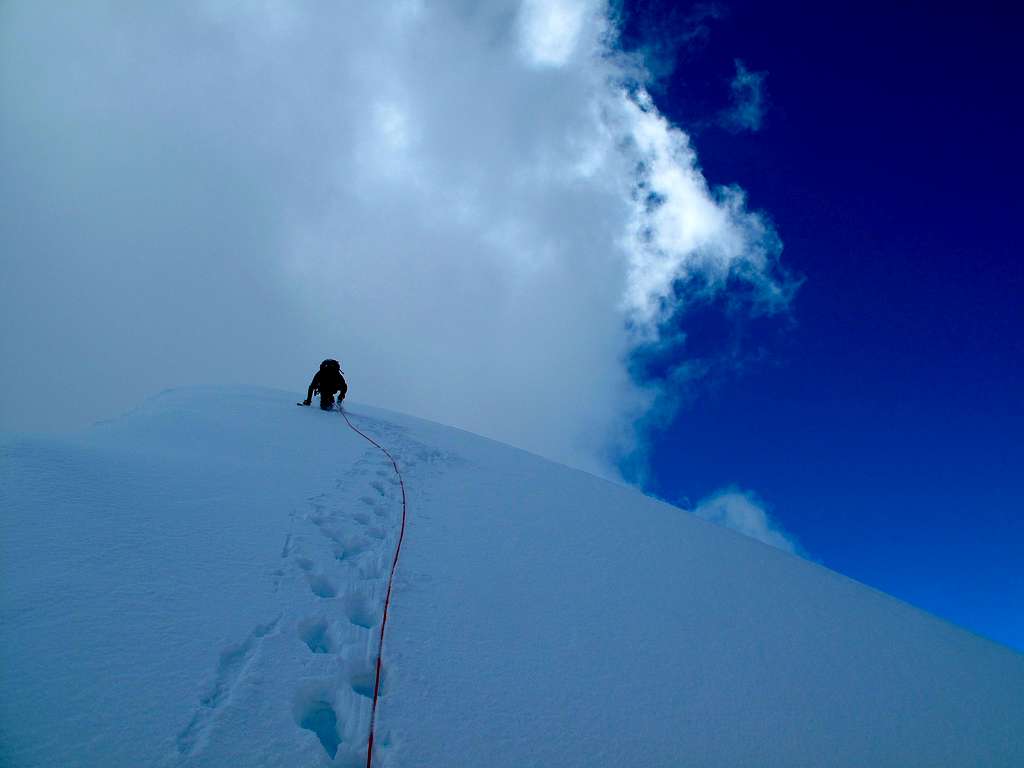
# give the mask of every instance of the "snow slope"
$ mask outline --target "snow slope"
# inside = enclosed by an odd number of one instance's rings
[[[351,420],[395,453],[409,494],[409,517],[388,624],[374,766],[1024,766],[1024,657],[813,564],[722,529],[630,490],[474,435],[353,404]],[[364,766],[380,606],[401,512],[396,478],[387,457],[348,428],[339,414],[294,407],[295,394],[264,390],[191,389],[165,392],[129,415],[66,438],[6,437],[0,455],[0,766]]]

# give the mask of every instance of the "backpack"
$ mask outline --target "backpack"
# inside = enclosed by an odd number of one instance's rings
[[[333,359],[326,359],[320,364],[321,383],[322,381],[321,390],[324,390],[325,386],[332,394],[336,391],[340,391],[340,398],[344,399],[348,388],[338,361]]]

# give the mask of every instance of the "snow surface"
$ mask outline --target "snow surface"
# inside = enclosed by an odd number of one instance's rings
[[[409,524],[397,574],[384,656],[384,686],[378,714],[375,766],[1024,766],[1024,657],[807,561],[735,534],[629,489],[468,433],[353,404],[352,421],[396,454],[409,494]],[[0,766],[363,766],[381,604],[401,510],[396,477],[386,456],[347,428],[339,414],[294,407],[295,394],[257,389],[168,390],[122,418],[66,438],[7,436],[0,454]]]

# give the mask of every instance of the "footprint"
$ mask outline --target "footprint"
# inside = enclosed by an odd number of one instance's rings
[[[353,625],[368,629],[376,626],[378,620],[376,614],[375,607],[366,596],[355,592],[346,594],[343,600],[343,605],[347,616]]]
[[[257,625],[243,642],[231,645],[222,650],[219,658],[213,683],[199,701],[199,707],[188,724],[179,734],[176,740],[179,754],[191,753],[202,735],[214,711],[224,703],[238,680],[242,675],[259,641],[275,629],[280,619],[280,616],[265,625]]]
[[[366,552],[369,548],[369,544],[363,537],[357,536],[350,536],[346,537],[339,537],[335,542],[335,557],[340,561],[344,561],[355,557]]]
[[[333,652],[333,644],[327,622],[323,619],[308,619],[300,623],[298,630],[299,637],[308,647],[312,653],[320,653],[327,654]]]
[[[334,521],[324,518],[317,518],[312,520],[323,535],[330,540],[336,542],[340,542],[343,538],[343,534],[334,528],[332,524]]]
[[[316,735],[330,759],[334,760],[341,742],[338,718],[327,689],[319,689],[315,692],[309,691],[297,695],[295,705],[295,718],[298,725],[302,728],[310,731]]]
[[[309,575],[308,580],[311,591],[318,597],[323,598],[334,598],[337,594],[337,588],[324,576],[320,574]]]
[[[358,582],[379,582],[385,566],[382,555],[365,552],[357,557],[340,559],[340,561],[351,567],[347,579],[353,587],[358,588]],[[367,585],[366,588],[372,589],[374,585]]]
[[[364,496],[359,499],[362,504],[369,506],[373,511],[376,516],[381,517],[385,515],[385,509],[378,503],[378,499],[375,499],[368,496]]]
[[[353,675],[350,681],[352,690],[358,695],[372,700],[375,686],[375,674],[367,672],[363,674]]]
[[[217,677],[215,685],[200,701],[202,705],[211,708],[218,706],[226,696],[257,642],[274,629],[279,619],[275,619],[265,625],[258,625],[243,642],[229,646],[221,652],[217,668]]]

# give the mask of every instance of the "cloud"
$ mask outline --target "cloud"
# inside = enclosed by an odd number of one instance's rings
[[[697,2],[685,4],[637,4],[629,9],[627,14],[636,31],[628,43],[636,48],[643,58],[645,67],[651,74],[656,87],[664,84],[666,80],[676,69],[677,59],[691,56],[705,47],[710,40],[712,24],[728,16],[729,12],[726,6],[718,2]]]
[[[766,218],[748,210],[741,190],[709,184],[686,134],[661,116],[646,91],[643,64],[617,48],[613,16],[603,1],[298,4],[221,1],[163,4],[90,3],[88,9],[15,0],[0,7],[0,252],[5,253],[0,284],[0,339],[9,373],[0,386],[0,428],[62,427],[111,414],[166,386],[196,383],[258,383],[303,390],[316,362],[329,355],[343,360],[355,399],[450,423],[604,474],[637,443],[636,424],[659,403],[659,385],[635,381],[627,364],[636,348],[667,341],[663,328],[704,297],[744,290],[764,313],[784,309],[792,284],[778,263],[780,243]],[[25,407],[39,396],[62,407]]]
[[[586,14],[594,12],[593,3],[570,0],[523,0],[519,10],[520,42],[524,55],[529,62],[536,65],[559,67],[564,66],[575,51],[583,28]]]
[[[735,132],[748,131],[755,132],[761,129],[767,105],[765,86],[766,72],[749,71],[741,60],[735,59],[736,73],[731,83],[732,107],[722,115],[722,122],[725,127]]]
[[[803,551],[796,539],[778,526],[767,511],[767,506],[755,493],[734,488],[727,488],[716,492],[699,502],[693,512],[697,516],[709,521],[726,527],[769,545],[790,553],[801,555]]]
[[[638,159],[637,186],[648,203],[636,206],[628,250],[630,262],[625,301],[636,325],[648,333],[656,332],[661,323],[684,307],[687,296],[678,296],[679,283],[699,278],[703,295],[723,291],[729,278],[738,278],[753,288],[759,304],[771,311],[788,305],[792,281],[780,280],[775,263],[779,245],[769,224],[760,216],[745,209],[744,194],[737,188],[721,188],[712,192],[697,165],[696,156],[685,133],[669,124],[655,109],[649,97],[643,92],[627,101],[630,113],[628,123]]]

